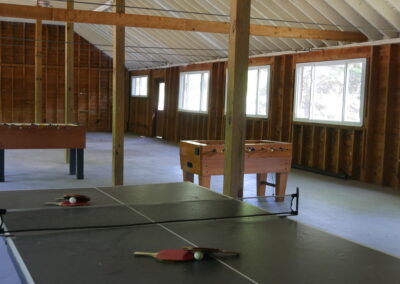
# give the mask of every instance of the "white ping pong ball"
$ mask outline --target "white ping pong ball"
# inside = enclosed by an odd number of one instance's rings
[[[196,251],[194,254],[194,258],[197,260],[202,260],[204,256],[204,254],[200,251]]]
[[[69,199],[69,203],[74,204],[78,201],[77,200],[75,197],[70,197]]]

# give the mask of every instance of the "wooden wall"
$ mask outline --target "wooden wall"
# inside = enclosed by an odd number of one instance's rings
[[[0,122],[34,122],[34,68],[35,60],[34,55],[35,43],[34,39],[35,25],[28,23],[0,22]],[[112,59],[75,33],[75,73],[74,77],[76,121],[87,126],[89,131],[111,131]],[[43,25],[43,106],[45,122],[54,123],[64,123],[64,26],[54,25]]]
[[[271,83],[268,119],[254,118],[247,118],[247,139],[268,139],[294,142],[293,164],[349,177],[353,179],[399,188],[400,182],[400,43],[391,45],[371,46],[326,50],[272,57],[250,59],[250,65],[271,64]],[[224,139],[224,103],[226,62],[216,62],[214,63],[145,71],[150,77],[149,97],[131,99],[130,104],[131,118],[128,124],[131,131],[144,135],[152,136],[152,119],[156,95],[153,91],[153,74],[163,75],[166,83],[166,102],[164,130],[164,139],[175,141],[183,139]],[[293,111],[295,74],[295,63],[358,58],[368,58],[364,118],[364,125],[360,127],[341,126],[296,122],[292,121]],[[190,70],[211,70],[208,114],[178,112],[179,72]],[[143,71],[134,71],[132,75],[143,74]]]

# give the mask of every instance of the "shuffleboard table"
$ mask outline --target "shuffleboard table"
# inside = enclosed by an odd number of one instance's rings
[[[86,145],[86,130],[84,126],[73,124],[53,124],[43,123],[39,124],[35,123],[0,123],[0,182],[5,182],[5,150],[12,149],[70,149],[70,165],[69,170],[71,175],[76,174],[77,179],[84,179],[84,149]]]
[[[264,140],[245,140],[245,165],[244,170],[245,174],[256,174],[257,178],[257,196],[265,196],[266,185],[275,187],[275,195],[280,196],[285,194],[288,175],[291,167],[292,155],[292,143]],[[199,185],[210,188],[211,175],[224,175],[224,140],[184,140],[180,142],[180,162],[183,173],[183,180],[193,182],[195,173],[199,176]],[[276,173],[276,184],[267,182],[267,177],[268,173]]]

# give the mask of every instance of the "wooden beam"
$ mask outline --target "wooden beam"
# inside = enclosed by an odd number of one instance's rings
[[[66,21],[65,26],[65,93],[64,122],[67,123],[75,123],[74,100],[74,24]],[[74,0],[67,0],[67,9],[74,9]],[[67,148],[65,152],[66,163],[69,163],[70,155],[69,157],[70,152]]]
[[[228,71],[227,104],[225,135],[225,154],[224,177],[224,184],[223,193],[235,198],[243,196],[244,157],[246,118],[246,101],[248,68],[249,38],[250,14],[251,0],[231,0],[231,25],[229,39]]]
[[[36,20],[35,35],[35,112],[34,110],[35,118],[35,123],[43,123],[42,97],[42,90],[43,72],[42,68],[43,52],[43,41],[42,34],[43,28],[41,20]]]
[[[125,26],[114,26],[113,29],[113,103],[112,126],[112,134],[113,138],[112,147],[112,167],[113,185],[122,185],[124,178],[124,105],[125,91],[124,93],[125,77],[125,48],[124,50],[125,42]],[[125,10],[124,6],[125,4],[125,0],[114,0],[114,11],[118,17],[123,14]]]
[[[72,10],[57,8],[36,7],[24,5],[6,4],[0,4],[0,16],[8,17],[34,19],[69,22],[108,25],[113,25],[135,27],[188,31],[214,33],[222,33],[229,34],[229,22],[195,20],[189,19],[142,15],[117,13],[117,15],[112,13],[81,10]],[[290,38],[310,39],[340,41],[361,42],[369,40],[365,35],[359,32],[349,32],[285,27],[281,27],[262,25],[250,25],[250,34],[254,36],[260,36]]]
[[[74,112],[74,24],[68,21],[65,25],[65,123],[73,123],[75,119]],[[67,0],[67,9],[74,9],[74,0]]]
[[[2,79],[1,81],[2,75],[2,66],[0,63],[0,123],[4,122],[3,121],[3,115],[2,98],[2,85],[1,87]],[[2,26],[2,22],[0,22],[0,46],[2,47],[3,45],[3,41]],[[2,60],[2,50],[3,48],[0,48],[0,60]]]

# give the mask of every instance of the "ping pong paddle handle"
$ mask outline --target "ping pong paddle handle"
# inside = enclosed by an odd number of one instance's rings
[[[86,206],[90,204],[88,202],[74,203],[70,203],[66,201],[62,202],[45,202],[45,205],[52,205],[64,207],[71,207],[82,206]]]
[[[83,203],[84,202],[89,202],[91,200],[89,196],[78,194],[66,194],[62,197],[58,198],[56,198],[57,201],[61,201],[68,200],[72,197],[76,198],[77,202]]]
[[[134,255],[147,256],[156,257],[157,255],[157,253],[149,252],[134,252]]]

